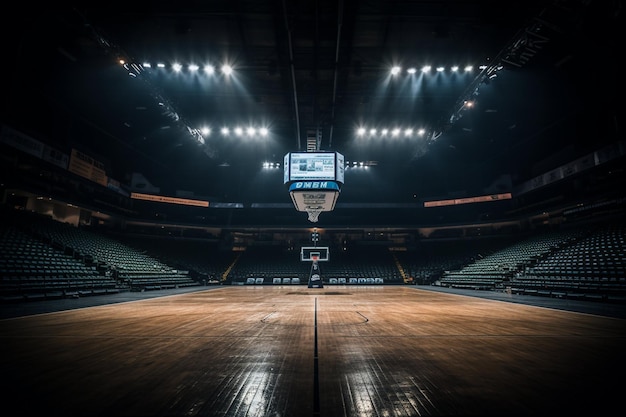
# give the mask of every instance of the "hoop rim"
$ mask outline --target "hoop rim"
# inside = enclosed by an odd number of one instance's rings
[[[319,218],[320,213],[325,210],[321,208],[315,207],[316,208],[308,207],[307,207],[305,211],[307,212],[308,216],[308,220],[312,222],[317,222]]]

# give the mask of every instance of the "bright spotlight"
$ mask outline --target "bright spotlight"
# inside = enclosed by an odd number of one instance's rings
[[[221,68],[222,73],[226,75],[228,75],[232,74],[233,70],[233,69],[230,65],[226,64],[224,64]]]

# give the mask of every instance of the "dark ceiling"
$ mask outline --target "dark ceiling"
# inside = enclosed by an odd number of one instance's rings
[[[4,55],[3,122],[66,152],[76,148],[103,162],[109,176],[130,187],[132,173],[140,173],[163,194],[173,196],[181,192],[215,202],[282,204],[290,202],[280,169],[262,170],[262,162],[281,162],[286,152],[306,150],[308,138],[316,138],[317,149],[341,152],[348,161],[366,161],[370,168],[349,170],[338,203],[367,207],[372,204],[404,204],[431,199],[512,191],[515,185],[617,139],[618,110],[617,50],[623,31],[622,1],[282,1],[204,1],[150,2],[140,11],[105,3],[65,10],[4,12],[4,19],[14,28],[3,35]],[[219,131],[222,126],[267,126],[268,137],[223,137]],[[191,74],[185,66],[210,62],[218,68],[228,62],[235,68],[232,76]],[[380,129],[397,127],[426,130],[423,136],[393,138],[380,136]],[[431,73],[407,75],[407,67],[433,65]],[[450,74],[450,65],[474,65],[472,73]],[[378,128],[377,135],[356,136],[357,127]],[[397,63],[404,72],[392,78],[389,68]],[[186,68],[175,74],[170,65],[179,62]],[[210,136],[199,131],[203,125],[212,127]],[[467,99],[476,103],[470,110],[463,106]],[[437,74],[433,67],[446,66],[445,72]],[[165,68],[145,67],[163,61]],[[121,66],[117,58],[124,58],[131,65]]]

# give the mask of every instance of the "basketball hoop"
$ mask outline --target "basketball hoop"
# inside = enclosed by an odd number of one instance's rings
[[[321,208],[313,208],[307,207],[306,210],[308,214],[308,220],[311,222],[317,222],[320,214],[322,210]]]
[[[311,259],[313,262],[317,262],[319,260],[319,256],[315,255],[313,255],[312,254]]]
[[[334,209],[340,190],[340,184],[333,181],[323,181],[300,181],[292,182],[289,188],[289,192],[296,210],[308,213],[308,221],[316,223],[321,212],[331,211]]]

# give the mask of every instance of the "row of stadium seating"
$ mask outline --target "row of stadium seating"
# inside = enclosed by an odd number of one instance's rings
[[[199,284],[188,275],[187,271],[177,270],[148,255],[107,237],[33,213],[5,211],[0,222],[0,293],[3,300],[17,300],[68,297],[112,293],[129,290],[140,291],[151,289],[175,288]]]
[[[516,293],[544,295],[559,297],[598,299],[621,302],[626,300],[626,226],[622,224],[611,224],[596,228],[583,228],[567,231],[552,231],[536,236],[532,236],[456,270],[446,271],[439,281],[440,285],[459,288],[469,288],[489,290],[502,289]]]
[[[48,217],[24,211],[6,211],[0,223],[0,295],[3,300],[15,300],[90,295],[132,290],[139,291],[205,285],[210,283],[229,284],[307,284],[311,264],[301,261],[298,252],[274,243],[253,244],[238,252],[222,248],[219,241],[140,238],[117,238],[87,229],[57,222]],[[620,301],[626,300],[626,227],[622,224],[610,224],[602,227],[592,226],[568,230],[554,230],[524,237],[515,241],[510,238],[445,241],[425,244],[417,250],[394,252],[383,246],[356,245],[348,250],[332,249],[330,262],[320,262],[322,277],[327,284],[402,284],[406,283],[486,290],[508,291],[516,293]]]

